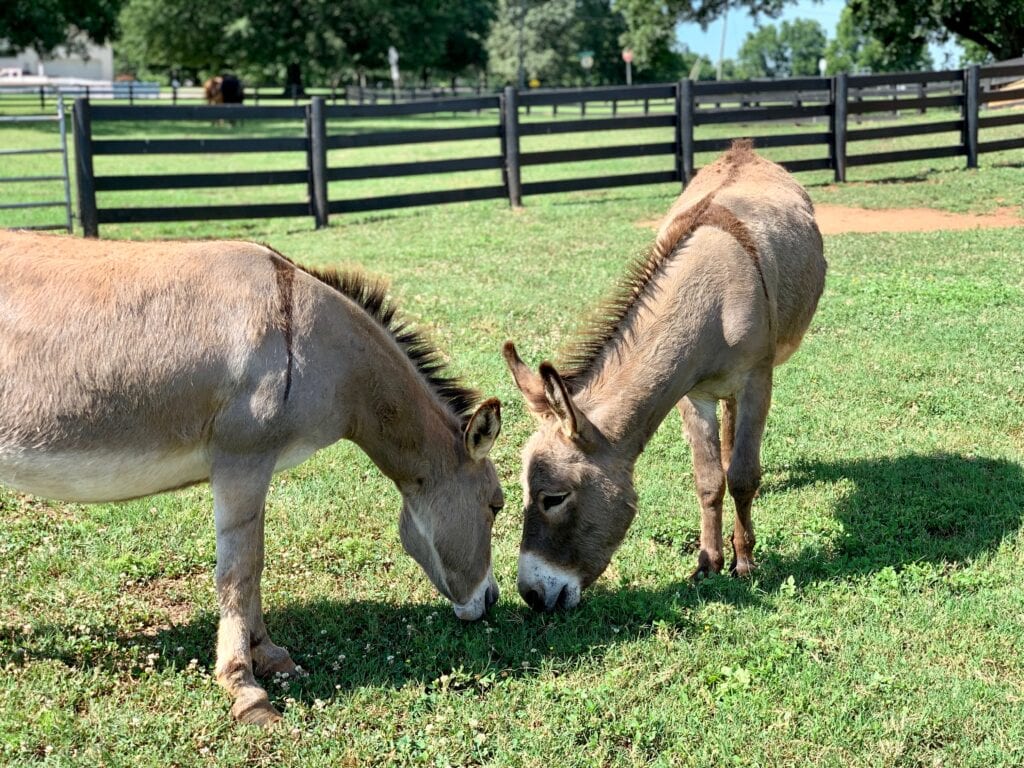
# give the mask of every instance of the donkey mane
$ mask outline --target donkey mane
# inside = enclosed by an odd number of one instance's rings
[[[735,182],[743,166],[757,160],[751,139],[737,139],[717,163],[725,165],[726,173],[722,184],[674,219],[664,236],[660,237],[627,267],[624,279],[600,304],[583,326],[576,341],[571,344],[562,355],[560,372],[571,393],[575,394],[584,389],[598,371],[604,355],[614,352],[630,331],[630,319],[652,296],[655,278],[663,271],[683,240],[701,226],[710,225],[728,232],[751,254],[760,273],[756,249],[746,227],[727,210],[712,203],[716,193]]]
[[[448,372],[442,354],[426,336],[402,317],[394,300],[387,295],[387,285],[384,280],[356,270],[318,269],[298,264],[270,248],[280,259],[352,300],[370,316],[396,343],[439,399],[453,412],[464,426],[480,398],[479,393],[463,385],[458,378]]]

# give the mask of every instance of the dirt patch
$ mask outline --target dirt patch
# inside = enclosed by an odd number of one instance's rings
[[[989,228],[1003,228],[1024,226],[1020,210],[1014,207],[1003,207],[990,214],[961,214],[926,208],[888,209],[865,209],[825,204],[815,205],[817,222],[823,234],[883,232],[908,232]]]
[[[204,581],[209,581],[213,578],[210,573],[204,570],[203,572],[173,577],[163,577],[140,583],[130,583],[123,588],[120,601],[134,603],[136,625],[134,629],[143,636],[154,636],[160,632],[185,624],[192,618],[197,609],[203,605],[198,605],[194,595],[202,589]]]
[[[1019,207],[1002,207],[990,214],[961,214],[926,208],[886,209],[868,209],[826,204],[815,204],[816,216],[821,232],[828,235],[852,232],[862,233],[885,232],[908,232],[989,228],[1007,228],[1024,226],[1024,221]],[[638,226],[656,229],[660,223],[660,219],[640,221]]]

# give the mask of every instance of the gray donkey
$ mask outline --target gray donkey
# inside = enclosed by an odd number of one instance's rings
[[[220,610],[216,675],[234,700],[233,715],[243,721],[269,725],[280,717],[253,675],[296,670],[288,652],[271,641],[264,623],[259,585],[264,562],[264,503],[273,472],[295,465],[338,439],[353,440],[396,485],[402,494],[401,541],[462,619],[477,620],[499,597],[491,566],[491,534],[494,516],[503,504],[502,491],[488,453],[500,429],[500,405],[492,399],[475,406],[476,396],[443,373],[438,352],[398,320],[380,285],[360,276],[305,271],[269,248],[245,242],[186,242],[118,243],[0,232],[0,481],[24,492],[57,499],[93,502],[139,497],[208,480],[212,484],[217,548],[216,584]]]
[[[526,602],[539,611],[576,606],[584,589],[604,571],[636,514],[633,467],[649,439],[674,406],[681,412],[691,449],[701,511],[700,542],[696,576],[723,568],[722,507],[726,484],[736,504],[732,572],[743,576],[752,570],[754,539],[750,508],[761,482],[760,447],[771,398],[773,367],[786,361],[801,343],[823,289],[826,265],[811,200],[785,169],[756,155],[748,142],[736,142],[729,151],[697,175],[667,213],[649,256],[635,264],[619,294],[604,306],[594,325],[559,370],[546,361],[534,375],[509,341],[502,352],[518,387],[540,425],[523,450],[524,523],[517,586]],[[723,403],[720,429],[717,402]]]

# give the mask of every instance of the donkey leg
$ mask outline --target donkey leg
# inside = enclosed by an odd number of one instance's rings
[[[217,680],[233,699],[232,714],[239,721],[260,725],[270,725],[281,719],[280,713],[271,705],[266,692],[254,679],[252,646],[258,630],[265,636],[265,628],[258,626],[252,605],[258,601],[262,559],[263,509],[274,462],[273,457],[258,458],[217,453],[214,457],[211,475],[215,512],[217,557],[216,586],[220,611],[216,671]]]
[[[265,676],[277,673],[295,673],[297,668],[286,649],[273,643],[265,626],[262,607],[261,578],[257,578],[253,598],[250,604],[250,617],[252,622],[251,653],[255,675]],[[260,517],[258,534],[256,538],[258,574],[262,574],[264,565],[265,523],[265,505]]]
[[[760,447],[771,400],[772,382],[772,370],[770,366],[765,369],[753,372],[740,394],[735,429],[735,440],[727,473],[728,488],[735,502],[736,512],[735,524],[732,540],[734,557],[730,572],[735,576],[745,576],[750,574],[754,567],[753,551],[755,544],[755,538],[751,515],[752,502],[759,489],[761,480]]]
[[[735,398],[727,398],[722,401],[721,426],[721,461],[724,472],[728,472],[732,454],[735,436],[737,412],[737,403]]]
[[[676,404],[683,418],[685,433],[691,447],[696,487],[701,508],[700,547],[697,567],[691,578],[696,578],[720,572],[724,564],[722,526],[722,506],[726,483],[721,461],[717,404],[714,400],[697,400],[685,397]]]

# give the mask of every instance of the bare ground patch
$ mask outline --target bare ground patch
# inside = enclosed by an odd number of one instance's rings
[[[821,232],[826,235],[847,233],[908,232],[989,228],[1008,228],[1024,226],[1020,207],[1002,207],[989,214],[966,214],[949,212],[926,208],[870,209],[827,204],[815,204],[816,217]],[[638,221],[637,226],[657,228],[662,219]]]
[[[1020,209],[1016,207],[1000,207],[990,214],[966,214],[949,212],[926,208],[886,209],[866,209],[826,204],[815,204],[816,219],[823,234],[838,234],[850,232],[866,233],[871,232],[908,232],[989,228],[1006,228],[1024,226]]]
[[[180,576],[155,578],[141,583],[130,583],[123,588],[122,600],[128,599],[133,605],[136,622],[133,630],[144,636],[154,636],[163,631],[188,623],[196,612],[213,604],[207,597],[207,593],[212,593],[212,573],[205,570]]]

